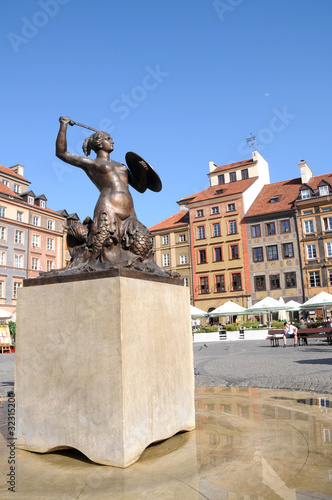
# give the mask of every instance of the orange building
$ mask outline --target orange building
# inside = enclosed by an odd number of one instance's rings
[[[185,228],[188,235],[187,252],[190,257],[192,269],[192,277],[188,267],[186,271],[191,287],[192,303],[207,312],[217,307],[230,299],[246,307],[250,301],[251,290],[250,285],[246,227],[244,220],[244,215],[251,205],[264,185],[270,182],[268,164],[257,151],[253,151],[253,158],[219,167],[213,162],[209,162],[209,175],[210,187],[178,201],[181,212],[150,228],[154,238],[155,260],[163,268],[166,262],[171,268],[181,273],[180,254],[176,254],[176,248],[180,248],[179,235]],[[183,213],[187,213],[184,225],[178,230],[179,221],[184,222]],[[171,256],[168,261],[167,253]],[[169,232],[169,240],[166,239]]]

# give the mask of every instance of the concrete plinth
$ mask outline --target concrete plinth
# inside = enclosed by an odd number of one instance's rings
[[[20,289],[17,314],[16,385],[17,417],[17,446],[27,450],[42,452],[71,447],[79,450],[94,462],[121,467],[126,467],[136,461],[147,446],[153,442],[165,439],[180,431],[193,429],[195,424],[193,360],[188,288],[169,282],[133,278],[126,276],[116,276],[85,280],[39,284]]]

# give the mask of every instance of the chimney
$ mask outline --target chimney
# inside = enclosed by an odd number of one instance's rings
[[[312,179],[314,178],[314,175],[312,171],[308,165],[305,160],[301,160],[298,165],[299,165],[301,172],[301,180],[302,184],[306,184],[307,183]]]
[[[212,172],[216,169],[217,165],[212,161],[209,161],[209,171]]]
[[[23,178],[24,174],[24,166],[20,164],[16,164],[16,165],[10,167],[8,167],[12,170],[17,174],[22,176]]]

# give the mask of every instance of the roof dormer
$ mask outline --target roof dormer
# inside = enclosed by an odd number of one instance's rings
[[[31,205],[33,205],[35,204],[35,200],[36,196],[34,192],[31,190],[27,192],[21,194],[21,198],[26,202]]]
[[[46,208],[46,205],[47,199],[44,194],[35,197],[35,204],[41,208]]]

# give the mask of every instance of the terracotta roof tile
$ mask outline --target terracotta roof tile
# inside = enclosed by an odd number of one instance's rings
[[[298,198],[301,186],[303,186],[301,178],[298,178],[265,185],[256,199],[251,206],[245,216],[248,217],[270,213],[280,212],[292,209],[294,201]],[[318,185],[324,180],[332,185],[332,173],[316,176],[305,184],[307,186],[314,190],[318,190]],[[278,202],[273,203],[269,200],[274,197],[279,197]]]
[[[17,177],[18,179],[22,179],[26,181],[28,180],[24,177],[18,174],[11,169],[7,167],[0,165],[0,172],[1,172],[5,173],[14,177]]]
[[[1,182],[0,183],[0,196],[4,194],[7,198],[8,197],[14,198],[14,201],[20,201],[22,205],[26,205],[27,207],[40,209],[56,215],[59,216],[63,217],[62,215],[55,211],[47,207],[43,208],[36,205],[33,205],[29,204],[21,198],[21,196],[17,194]]]
[[[0,193],[4,194],[8,196],[10,196],[14,198],[22,200],[21,199],[21,198],[18,194],[11,190],[11,189],[1,182],[0,183]]]
[[[214,186],[182,199],[177,202],[179,204],[188,204],[215,198],[219,197],[228,196],[234,194],[239,194],[247,190],[257,179],[257,177],[253,177],[248,179],[238,181]]]
[[[265,185],[249,209],[245,216],[246,217],[278,212],[289,210],[293,207],[293,203],[297,198],[299,194],[299,190],[302,184],[301,182],[301,178],[300,178],[268,184]],[[273,203],[270,199],[278,197],[278,202]]]
[[[164,229],[180,227],[181,226],[188,225],[189,223],[189,213],[190,212],[186,211],[187,212],[181,211],[167,218],[153,226],[148,229],[151,231],[160,230]]]

